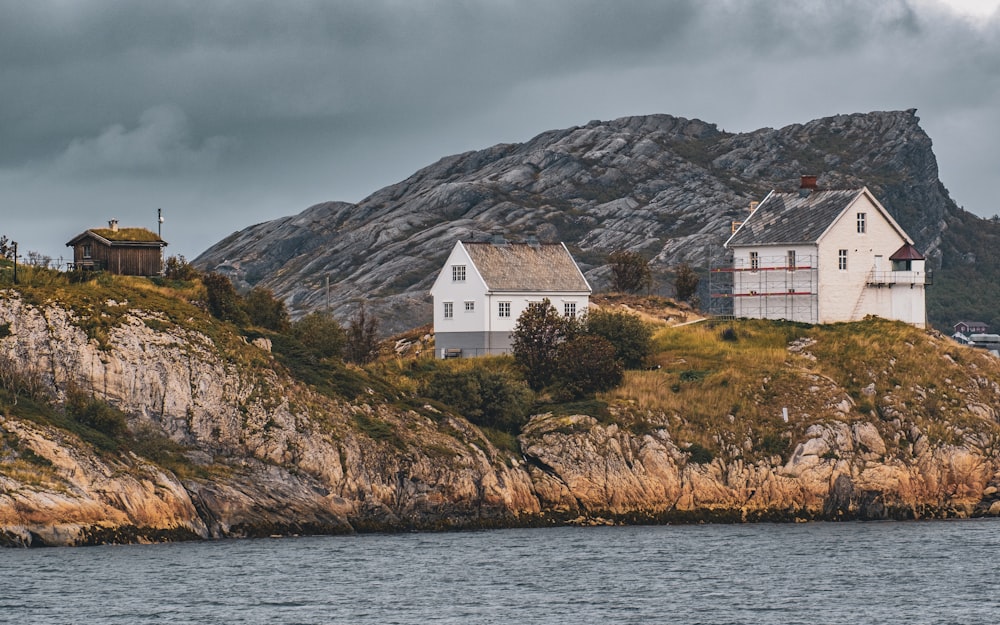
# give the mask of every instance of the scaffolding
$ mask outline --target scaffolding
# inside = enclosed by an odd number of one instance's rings
[[[736,317],[778,319],[811,323],[818,323],[818,273],[816,259],[810,255],[761,257],[755,255],[748,259],[735,260],[731,250],[713,258],[709,270],[710,312],[716,317]]]

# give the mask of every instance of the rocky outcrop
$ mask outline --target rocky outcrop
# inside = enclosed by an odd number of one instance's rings
[[[770,189],[793,190],[804,172],[818,175],[821,188],[870,187],[938,269],[946,259],[967,258],[969,245],[954,242],[948,225],[971,218],[955,205],[940,182],[931,143],[913,110],[835,116],[806,123],[739,134],[727,133],[709,123],[663,115],[631,117],[544,133],[524,143],[506,144],[444,158],[399,183],[378,191],[357,204],[332,202],[315,205],[300,214],[249,227],[212,246],[194,261],[200,268],[226,271],[245,287],[257,285],[269,288],[287,301],[295,315],[327,304],[328,297],[338,318],[347,319],[366,301],[388,334],[431,322],[429,290],[455,240],[484,239],[497,232],[514,239],[530,236],[567,243],[595,288],[607,283],[606,256],[613,251],[627,248],[648,256],[662,290],[669,291],[671,280],[664,275],[682,261],[701,268],[720,255],[732,222],[744,219],[750,200],[761,200]],[[989,297],[999,299],[988,284]],[[932,301],[931,315],[940,314]],[[996,227],[983,220],[981,228]]]
[[[611,417],[535,415],[520,435],[520,454],[498,450],[466,419],[408,399],[409,405],[367,389],[354,401],[322,395],[282,374],[269,351],[242,341],[220,325],[209,332],[178,322],[197,312],[182,309],[174,318],[111,299],[90,306],[91,319],[58,304],[29,302],[15,291],[0,292],[0,373],[30,373],[44,393],[59,400],[79,391],[105,399],[128,415],[131,444],[85,439],[71,424],[34,412],[29,401],[0,400],[0,545],[61,545],[383,530],[487,527],[557,523],[655,522],[916,518],[1000,514],[1000,427],[994,406],[1000,405],[1000,365],[984,354],[969,352],[961,366],[940,347],[948,377],[941,388],[896,389],[879,398],[879,413],[857,407],[876,393],[876,385],[863,381],[857,400],[831,379],[802,370],[783,400],[797,420],[808,411],[815,416],[810,426],[791,424],[779,435],[787,454],[753,454],[754,442],[708,429],[703,435],[719,442],[717,454],[700,454],[678,427],[685,415],[631,408],[628,402],[617,404]],[[789,353],[807,363],[823,357],[815,341],[801,339],[789,344]],[[732,433],[752,428],[731,415]],[[870,375],[892,377],[891,363]],[[102,319],[110,325],[95,330],[92,319]],[[923,396],[927,407],[910,398]]]

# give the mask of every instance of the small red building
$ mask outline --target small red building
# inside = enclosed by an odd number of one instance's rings
[[[74,249],[72,268],[84,270],[102,270],[121,275],[154,276],[162,273],[162,248],[168,244],[157,235],[146,228],[119,228],[117,220],[110,220],[108,228],[89,229],[72,239],[66,245]]]

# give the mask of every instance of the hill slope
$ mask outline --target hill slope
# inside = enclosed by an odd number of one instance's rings
[[[835,116],[806,123],[739,134],[727,133],[706,122],[663,115],[632,117],[547,132],[530,140],[447,157],[356,204],[331,202],[315,205],[300,214],[248,227],[209,248],[194,261],[200,268],[213,269],[225,263],[245,286],[260,285],[273,289],[297,314],[327,303],[326,279],[333,309],[342,319],[364,300],[376,310],[386,332],[401,331],[430,321],[428,291],[455,239],[485,238],[498,231],[513,239],[536,234],[540,239],[566,242],[598,290],[607,283],[606,254],[621,248],[638,251],[651,258],[661,294],[669,292],[669,270],[682,260],[703,268],[729,235],[731,221],[742,219],[751,200],[760,200],[770,189],[794,190],[802,173],[817,174],[821,188],[869,187],[911,235],[937,272],[938,285],[957,273],[962,283],[929,291],[930,318],[939,329],[964,316],[1000,322],[1000,288],[992,278],[1000,269],[993,242],[1000,237],[1000,226],[959,210],[940,181],[931,142],[913,110]]]

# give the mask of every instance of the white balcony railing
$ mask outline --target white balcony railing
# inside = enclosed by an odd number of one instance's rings
[[[869,272],[867,279],[867,284],[875,286],[900,284],[913,285],[918,284],[922,285],[930,283],[925,272],[915,271],[879,271],[873,270]]]

